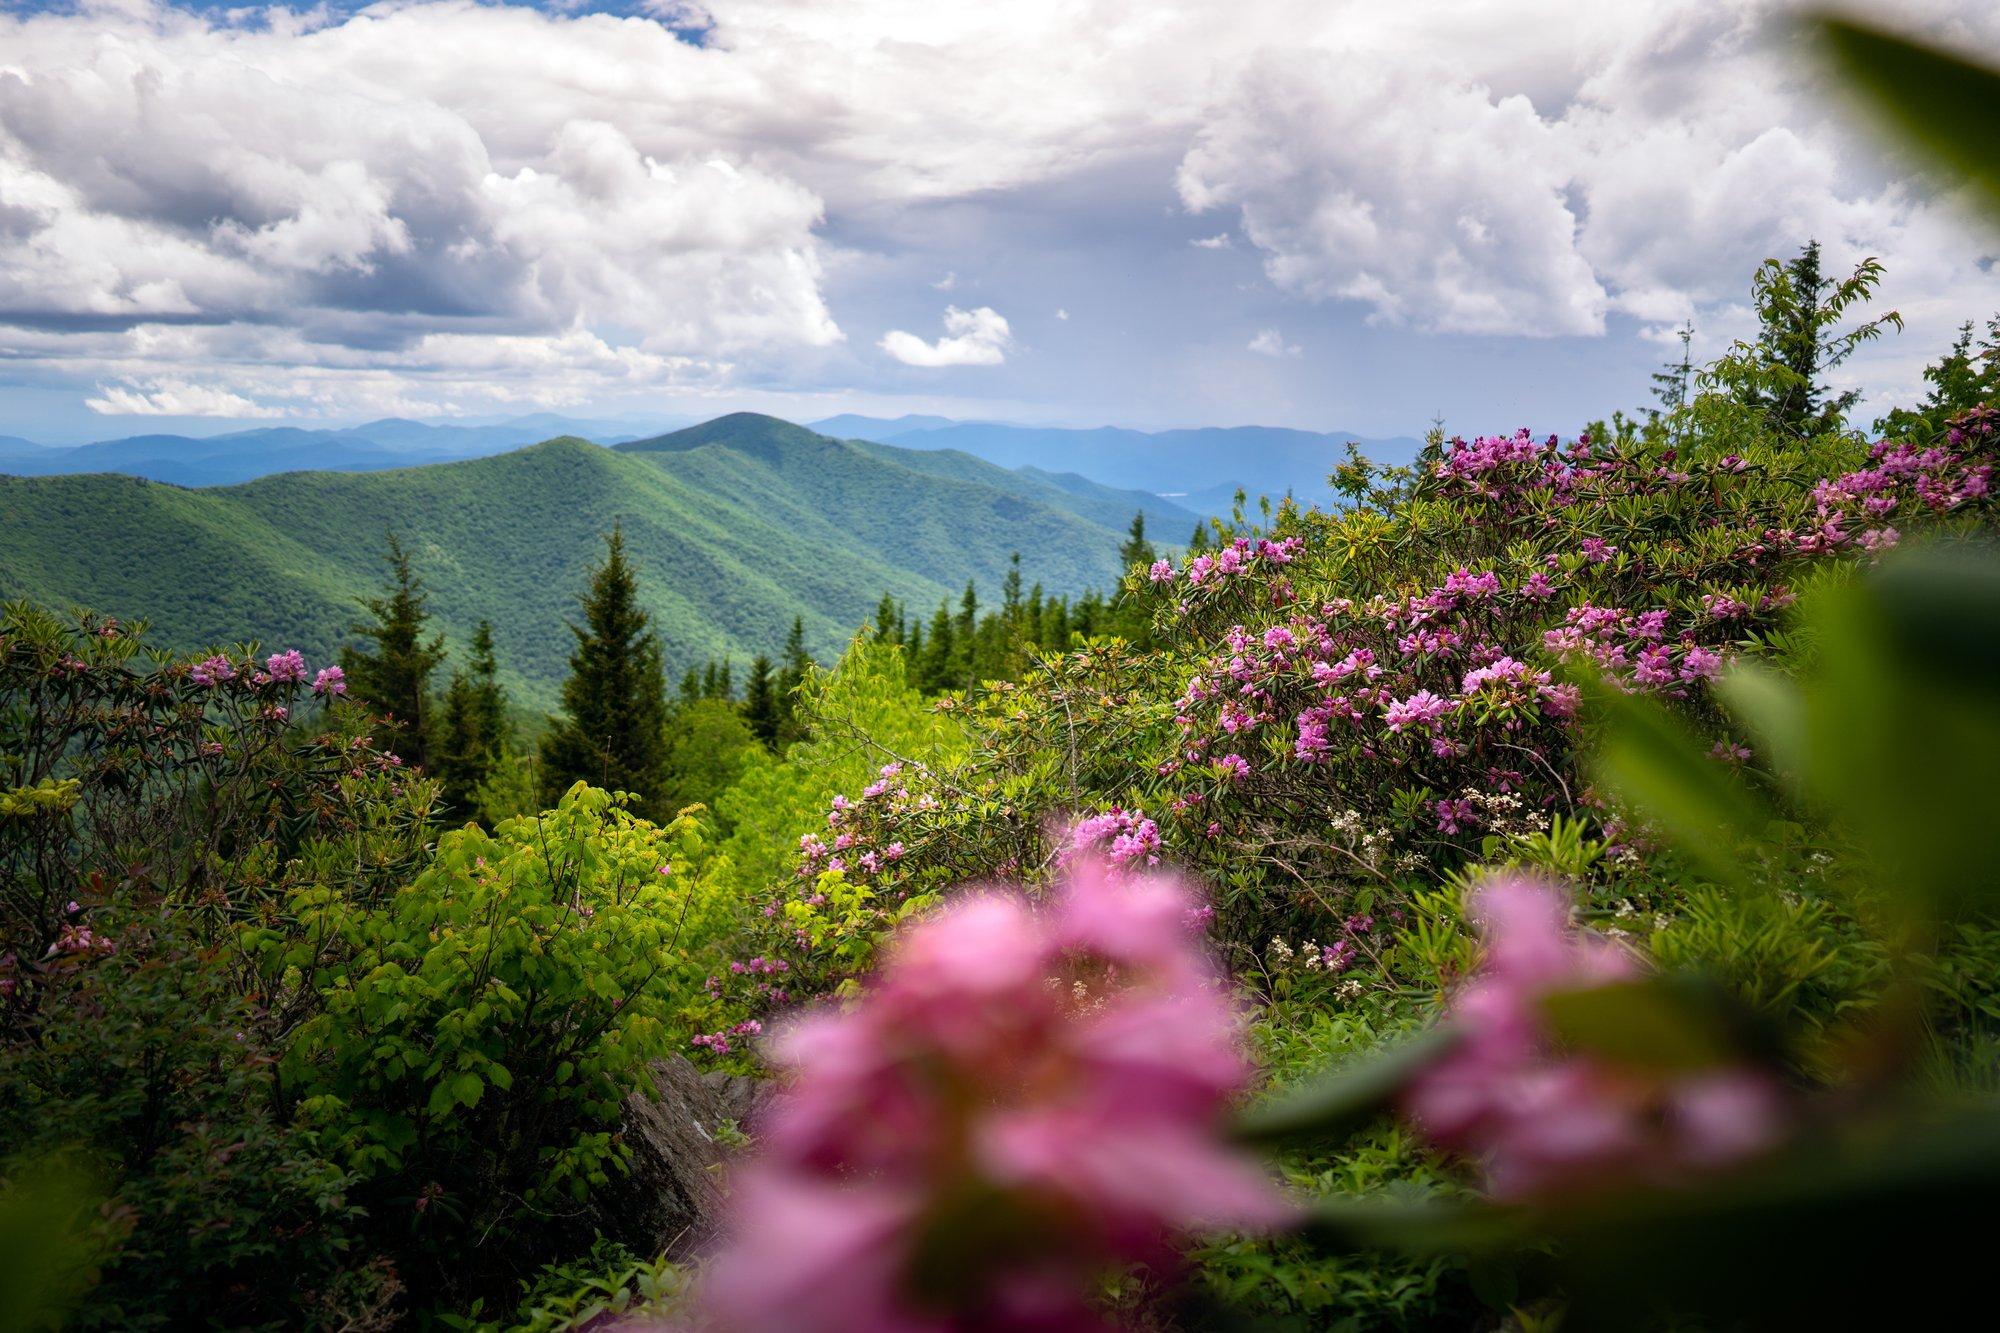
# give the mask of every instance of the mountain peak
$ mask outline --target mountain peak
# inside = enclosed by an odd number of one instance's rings
[[[769,458],[790,450],[821,448],[838,442],[800,425],[775,417],[755,412],[736,412],[681,430],[616,446],[622,452],[680,452],[717,445]]]

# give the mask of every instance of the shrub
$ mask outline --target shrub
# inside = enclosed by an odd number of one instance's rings
[[[441,837],[434,862],[406,888],[378,905],[359,903],[331,887],[296,888],[286,904],[294,929],[258,931],[251,940],[274,995],[297,994],[316,1011],[300,1025],[280,1066],[285,1093],[347,1171],[378,1225],[404,1232],[427,1277],[462,1295],[559,1246],[589,1191],[624,1164],[616,1132],[620,1101],[650,1083],[647,1064],[685,1041],[684,1007],[702,1005],[702,964],[686,957],[688,943],[714,937],[730,919],[731,908],[705,892],[702,875],[703,832],[691,817],[657,828],[624,810],[621,799],[578,783],[549,813],[506,821],[489,834],[473,826]]]

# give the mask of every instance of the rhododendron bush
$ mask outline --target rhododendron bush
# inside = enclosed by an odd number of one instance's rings
[[[1552,840],[1587,829],[1599,878],[1616,877],[1643,850],[1580,769],[1579,684],[1595,680],[1668,703],[1726,760],[1745,755],[1745,736],[1715,708],[1711,687],[1732,661],[1783,657],[1788,614],[1801,589],[1849,577],[1909,536],[1972,532],[1988,521],[2000,412],[1968,414],[1936,445],[1771,444],[1717,457],[1637,439],[1557,441],[1520,434],[1447,443],[1400,484],[1341,514],[1281,510],[1271,530],[1136,573],[1127,592],[1155,600],[1157,653],[1106,641],[1050,660],[1021,684],[997,684],[972,702],[945,701],[970,731],[969,759],[940,765],[910,755],[831,803],[823,829],[802,840],[793,887],[768,899],[769,944],[824,981],[829,948],[852,970],[868,959],[851,941],[871,936],[950,884],[989,875],[1039,877],[1069,853],[1048,831],[1060,819],[1114,860],[1172,858],[1215,884],[1218,936],[1242,958],[1271,940],[1314,936],[1417,883],[1485,859],[1555,856]]]
[[[1633,933],[1581,924],[1572,889],[1518,869],[1477,874],[1465,886],[1463,916],[1477,937],[1431,1031],[1268,1097],[1238,1127],[1251,1140],[1337,1146],[1374,1117],[1393,1115],[1430,1152],[1465,1163],[1483,1198],[1434,1190],[1418,1204],[1277,1194],[1217,1133],[1225,1099],[1246,1085],[1231,992],[1198,943],[1211,914],[1155,866],[1159,841],[1125,808],[1081,821],[1051,838],[1054,881],[1042,894],[967,888],[895,933],[877,974],[841,1005],[792,1021],[770,1051],[788,1089],[759,1127],[759,1151],[736,1178],[736,1230],[709,1278],[706,1316],[717,1328],[1104,1328],[1099,1268],[1138,1262],[1159,1279],[1181,1268],[1176,1231],[1302,1229],[1299,1243],[1365,1266],[1404,1250],[1479,1266],[1489,1306],[1544,1308],[1559,1295],[1578,1322],[1631,1325],[1644,1310],[1758,1320],[1943,1309],[2000,1163],[2000,1117],[1984,1106],[1952,1115],[1912,1054],[1976,1016],[1938,985],[1950,930],[1979,932],[2000,894],[1977,824],[2000,790],[2000,564],[1954,550],[1809,599],[1820,664],[1800,685],[1768,675],[1726,675],[1719,713],[1783,755],[1768,781],[1705,753],[1664,696],[1604,682],[1578,704],[1609,729],[1587,770],[1665,838],[1731,847],[1739,890],[1789,858],[1771,809],[1815,807],[1847,841],[1825,892],[1890,947],[1892,976],[1873,1003],[1839,1019],[1833,1066],[1812,1078],[1740,991],[1658,967]],[[1845,1292],[1837,1276],[1879,1251],[1925,1284],[1886,1302]],[[1376,932],[1372,920],[1341,922],[1343,950],[1314,949],[1321,970]],[[2000,991],[1987,932],[1983,989],[1971,1007],[1987,1011]],[[1213,1265],[1229,1248],[1194,1251]]]

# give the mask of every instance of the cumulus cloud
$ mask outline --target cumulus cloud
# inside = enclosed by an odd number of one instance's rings
[[[1275,328],[1266,328],[1259,331],[1247,345],[1247,350],[1253,353],[1274,358],[1299,357],[1302,353],[1301,347],[1287,342],[1282,334]]]
[[[1811,62],[1773,29],[1789,0],[1755,0],[1727,6],[1684,0],[1581,9],[1552,0],[1480,7],[1453,0],[1416,0],[1391,12],[1332,5],[1288,43],[1263,47],[1229,70],[1179,166],[1178,189],[1191,212],[1233,211],[1275,286],[1307,299],[1354,303],[1374,321],[1432,332],[1528,336],[1601,334],[1614,313],[1658,324],[1738,322],[1749,273],[1765,256],[1789,254],[1807,237],[1822,239],[1835,263],[1875,254],[1888,263],[1892,301],[1976,311],[2000,292],[1954,201],[1882,170],[1879,154],[1841,115]],[[2000,44],[2000,12],[1961,0],[1910,0],[1898,22],[1975,44]],[[1943,327],[1913,328],[1912,342],[1932,346]],[[1558,32],[1562,40],[1522,40],[1522,32]]]
[[[288,415],[283,408],[257,402],[220,388],[177,381],[160,380],[147,385],[112,385],[85,400],[90,411],[106,415],[146,415],[235,419],[274,418]]]
[[[264,404],[301,384],[314,399],[481,401],[587,396],[613,384],[712,382],[743,365],[781,383],[789,366],[822,370],[841,340],[826,274],[879,272],[826,238],[880,253],[911,242],[907,220],[932,203],[1006,222],[1009,193],[1139,173],[1225,228],[1189,244],[1254,251],[1279,292],[1420,331],[1501,336],[1599,335],[1619,316],[1665,327],[1693,315],[1706,329],[1737,318],[1749,268],[1817,234],[1837,262],[1873,253],[1889,265],[1889,299],[1912,318],[1911,353],[2000,297],[2000,280],[1935,184],[1877,156],[1768,26],[1793,0],[1650,0],[1582,7],[1570,0],[1256,0],[1228,7],[1183,0],[1021,0],[1009,6],[939,5],[933,0],[650,0],[650,18],[437,0],[337,9],[188,12],[137,0],[0,17],[0,318],[15,371],[150,395],[156,382],[204,383]],[[1979,0],[1902,0],[1897,22],[1971,45],[2000,46],[2000,10]],[[1002,364],[1008,339],[975,322],[932,343],[898,329],[880,345],[906,364]],[[1092,221],[1076,245],[1123,245],[1126,230]]]
[[[966,310],[951,305],[944,314],[945,335],[934,342],[928,342],[913,334],[900,330],[891,330],[878,342],[881,349],[900,362],[918,367],[993,366],[1004,364],[1006,351],[1011,344],[1011,331],[1007,320],[989,306]]]

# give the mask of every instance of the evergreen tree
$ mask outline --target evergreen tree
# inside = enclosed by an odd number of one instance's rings
[[[936,694],[953,688],[958,655],[954,641],[954,625],[948,602],[941,601],[932,619],[928,638],[923,647],[923,654],[918,673],[919,687],[925,694]]]
[[[1158,557],[1155,549],[1145,536],[1145,514],[1141,511],[1136,513],[1130,526],[1128,539],[1120,549],[1121,567],[1128,572],[1135,566],[1150,567]]]
[[[427,714],[430,676],[445,659],[442,634],[425,639],[425,629],[430,616],[423,584],[413,573],[408,556],[393,531],[387,537],[390,578],[382,596],[362,599],[361,604],[372,619],[351,624],[348,631],[373,643],[373,651],[353,646],[343,647],[340,656],[349,694],[400,730],[396,748],[406,759],[420,767],[429,768],[431,719]]]
[[[1841,429],[1846,413],[1861,396],[1857,389],[1835,395],[1821,377],[1847,360],[1863,343],[1880,336],[1887,327],[1902,328],[1901,316],[1893,311],[1845,330],[1839,327],[1852,308],[1868,303],[1884,271],[1878,260],[1864,260],[1850,277],[1839,281],[1823,275],[1819,245],[1813,240],[1791,261],[1766,260],[1753,280],[1753,303],[1760,325],[1756,343],[1738,345],[1701,376],[1704,388],[1731,394],[1761,414],[1770,430],[1789,438],[1805,438]]]
[[[683,675],[679,688],[679,703],[684,706],[692,703],[702,696],[702,679],[696,668],[690,666]]]
[[[583,599],[584,625],[569,625],[576,641],[562,695],[565,716],[554,719],[542,745],[543,798],[551,803],[579,779],[604,788],[635,793],[642,814],[661,816],[666,698],[659,646],[647,613],[639,606],[636,571],[627,558],[620,528],[608,535],[605,561],[593,572],[589,590]]]
[[[885,593],[879,603],[873,618],[875,643],[901,641],[901,614],[892,594]]]
[[[1691,349],[1694,327],[1690,319],[1676,332],[1682,355],[1677,361],[1667,363],[1650,377],[1660,406],[1650,414],[1656,424],[1663,418],[1671,418],[1689,404],[1694,374]]]
[[[742,712],[746,724],[754,736],[767,748],[775,748],[778,741],[780,722],[779,695],[771,660],[765,654],[758,654],[751,664]]]
[[[1189,544],[1188,550],[1190,554],[1197,554],[1207,549],[1209,542],[1209,525],[1205,522],[1198,522],[1195,528]]]
[[[1010,629],[1018,623],[1022,605],[1021,557],[1019,551],[1013,551],[1010,557],[1009,569],[1003,581],[1003,595],[1002,612],[1003,618]]]
[[[1947,353],[1924,370],[1923,377],[1931,386],[1921,404],[1914,409],[1896,408],[1874,424],[1878,434],[1888,438],[1930,437],[1944,431],[1950,419],[1971,408],[2000,404],[2000,314],[1987,321],[1985,337],[1976,343],[1973,322],[1965,322]]]
[[[453,673],[440,714],[435,759],[436,774],[442,785],[442,798],[454,809],[467,813],[474,809],[477,789],[488,780],[508,745],[505,695],[497,679],[497,667],[490,622],[482,620],[476,630],[467,669]]]
[[[775,678],[777,721],[775,746],[780,750],[802,737],[803,729],[795,715],[798,692],[814,664],[806,646],[802,617],[795,617],[784,648],[781,666]]]

